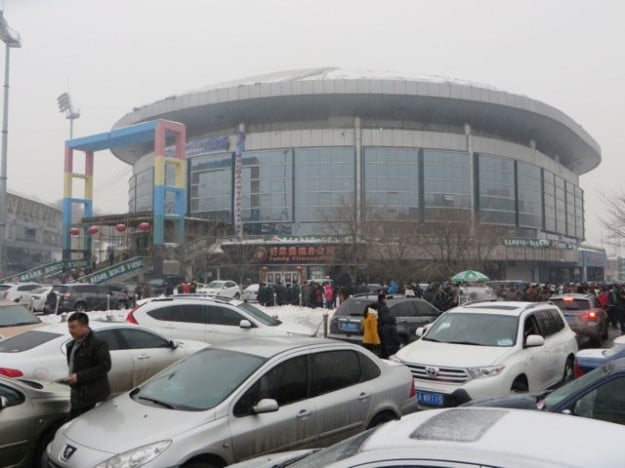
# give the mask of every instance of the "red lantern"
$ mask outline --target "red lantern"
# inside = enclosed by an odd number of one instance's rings
[[[149,223],[145,222],[141,222],[138,226],[138,229],[142,231],[146,231],[150,230],[151,227]]]
[[[78,236],[80,233],[80,229],[76,227],[73,227],[69,229],[69,234],[72,236]]]
[[[91,235],[97,234],[99,230],[97,226],[93,225],[87,229],[87,232]]]
[[[116,231],[122,233],[120,232],[124,232],[126,229],[126,225],[122,223],[120,223],[115,226]]]

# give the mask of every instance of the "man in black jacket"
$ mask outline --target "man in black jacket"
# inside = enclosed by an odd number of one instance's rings
[[[68,319],[69,332],[74,339],[67,344],[67,357],[69,369],[69,375],[67,381],[71,388],[71,408],[69,418],[71,419],[91,409],[99,402],[106,400],[110,394],[110,387],[107,375],[111,367],[111,359],[107,343],[98,338],[89,327],[89,317],[83,312],[75,312]]]

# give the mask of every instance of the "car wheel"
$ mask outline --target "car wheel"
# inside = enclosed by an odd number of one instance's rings
[[[205,461],[193,461],[191,462],[183,465],[183,468],[221,468],[225,465],[222,464]]]
[[[240,295],[239,293],[235,293],[234,298],[238,300],[240,299]]]
[[[369,429],[390,421],[399,419],[394,413],[386,411],[387,412],[380,413],[374,416],[367,427]]]
[[[82,311],[82,312],[86,311],[86,304],[83,302],[79,302],[75,304],[75,311]]]
[[[566,361],[564,369],[562,378],[561,383],[563,385],[573,380],[574,378],[574,362],[572,357],[568,357]]]
[[[525,392],[529,391],[529,386],[527,381],[525,377],[521,376],[518,376],[513,382],[511,388],[511,392]]]

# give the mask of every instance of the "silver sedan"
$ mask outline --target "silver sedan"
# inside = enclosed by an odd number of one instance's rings
[[[253,456],[277,451],[328,445],[386,421],[399,418],[403,409],[415,396],[410,370],[401,365],[381,360],[361,346],[338,341],[300,337],[277,337],[236,341],[205,349],[170,367],[134,390],[106,402],[62,427],[46,450],[50,463],[56,467],[86,467],[109,468],[128,465],[131,461],[143,467],[188,466],[207,468],[220,467]]]
[[[21,468],[39,467],[46,445],[52,438],[55,432],[64,421],[69,411],[70,404],[68,387],[60,384],[12,379],[0,376],[0,465]]]
[[[112,393],[117,394],[129,390],[171,364],[203,348],[208,347],[208,343],[190,340],[180,341],[171,340],[153,331],[129,324],[110,322],[100,322],[92,320],[89,325],[100,338],[107,342],[111,355],[112,367],[108,375]],[[0,341],[0,375],[11,377],[23,377],[51,381],[63,379],[68,375],[66,352],[66,344],[71,340],[66,323],[58,323],[33,329]]]

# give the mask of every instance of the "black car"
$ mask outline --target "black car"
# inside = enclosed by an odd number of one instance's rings
[[[553,391],[537,394],[533,393],[517,394],[468,402],[462,406],[482,406],[537,410],[569,414],[612,422],[625,425],[625,359],[618,359],[605,364]]]
[[[90,310],[98,310],[119,309],[126,306],[127,296],[114,290],[107,285],[92,284],[86,283],[70,283],[72,284],[55,285],[48,295],[44,311],[46,314]]]
[[[418,339],[415,334],[416,329],[434,321],[442,312],[424,299],[397,295],[398,296],[387,296],[387,305],[391,314],[396,318],[398,333],[404,344]],[[353,296],[344,301],[335,312],[330,322],[328,337],[358,343],[362,342],[361,322],[365,308],[377,301],[377,294]]]

